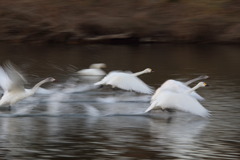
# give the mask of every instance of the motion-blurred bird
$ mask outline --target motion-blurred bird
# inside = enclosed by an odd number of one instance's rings
[[[183,92],[175,92],[172,90],[165,89],[158,92],[157,95],[155,95],[156,93],[152,96],[156,96],[151,100],[151,105],[146,109],[145,113],[150,111],[154,109],[163,109],[161,110],[170,109],[174,109],[187,112],[204,117],[210,116],[209,115],[208,110],[203,107],[198,101],[198,100],[191,95],[192,92],[201,87],[205,87],[207,84],[203,82],[199,82],[196,86],[187,91]]]
[[[154,97],[157,97],[160,92],[164,90],[170,90],[174,92],[181,93],[183,93],[191,89],[188,85],[189,85],[194,82],[200,80],[209,78],[209,76],[205,75],[201,75],[203,76],[200,76],[196,78],[190,80],[184,83],[185,82],[176,81],[178,80],[173,80],[171,79],[166,81],[157,89],[152,97],[152,100],[156,98]],[[193,91],[189,94],[198,100],[204,100],[204,98],[194,91]]]
[[[51,77],[45,79],[36,84],[32,89],[26,89],[24,88],[24,84],[27,82],[23,75],[9,62],[2,67],[0,67],[0,85],[1,87],[4,91],[2,98],[0,100],[0,107],[8,106],[10,107],[19,101],[23,99],[33,95],[38,89],[42,84],[49,82],[53,82],[55,79]]]
[[[106,75],[106,72],[101,69],[102,68],[106,68],[106,64],[102,63],[97,63],[90,65],[91,66],[87,69],[83,69],[77,72],[79,75],[86,76],[102,76]]]
[[[133,91],[146,94],[151,94],[153,93],[153,89],[142,81],[142,80],[137,77],[138,76],[143,74],[152,72],[152,69],[148,68],[144,70],[139,72],[133,73],[129,72],[117,71],[113,71],[111,72],[107,75],[100,81],[94,84],[97,85],[110,85],[114,88],[116,87],[124,90]]]

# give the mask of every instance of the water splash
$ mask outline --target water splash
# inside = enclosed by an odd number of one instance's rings
[[[84,109],[86,110],[87,114],[87,115],[94,116],[100,116],[100,111],[95,107],[91,105],[85,104],[84,105]]]

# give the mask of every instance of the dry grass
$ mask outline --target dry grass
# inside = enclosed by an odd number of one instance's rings
[[[108,37],[115,37],[123,34],[129,36],[122,38],[127,40],[133,38],[140,42],[219,42],[240,43],[239,29],[240,21],[239,17],[240,13],[240,2],[237,0],[217,0],[219,1],[205,0],[198,1],[196,0],[167,0],[153,1],[145,0],[121,1],[103,0],[99,1],[95,0],[38,0],[28,0],[8,1],[2,0],[0,3],[0,41],[23,42],[57,42],[80,43],[88,41],[88,39],[97,39],[101,43],[101,36],[105,37],[103,41]]]

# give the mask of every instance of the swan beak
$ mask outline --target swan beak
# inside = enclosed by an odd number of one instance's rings
[[[51,77],[50,80],[51,82],[56,81],[56,79]]]
[[[204,83],[204,85],[205,87],[210,86],[206,83]]]

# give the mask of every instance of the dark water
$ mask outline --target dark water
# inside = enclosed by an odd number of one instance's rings
[[[240,87],[240,46],[226,46],[204,45],[199,46],[181,45],[151,45],[129,46],[122,45],[118,46],[110,45],[66,46],[7,45],[3,43],[0,47],[0,63],[10,60],[19,66],[25,73],[29,81],[28,87],[46,77],[51,76],[57,79],[56,83],[44,85],[53,93],[47,94],[37,94],[18,103],[12,111],[0,111],[0,159],[34,160],[47,159],[63,160],[68,159],[159,159],[240,159],[240,130],[239,126],[240,118],[240,97],[239,93]],[[99,80],[74,74],[77,70],[88,67],[88,65],[97,62],[103,62],[107,64],[106,71],[117,70],[124,70],[139,71],[148,67],[152,68],[155,72],[140,77],[147,83],[156,88],[167,79],[174,79],[185,81],[200,75],[209,75],[210,79],[204,80],[211,86],[197,90],[207,100],[201,103],[212,113],[210,118],[203,118],[183,112],[167,113],[156,112],[147,115],[142,113],[149,105],[150,96],[106,88],[95,88],[92,84]]]

